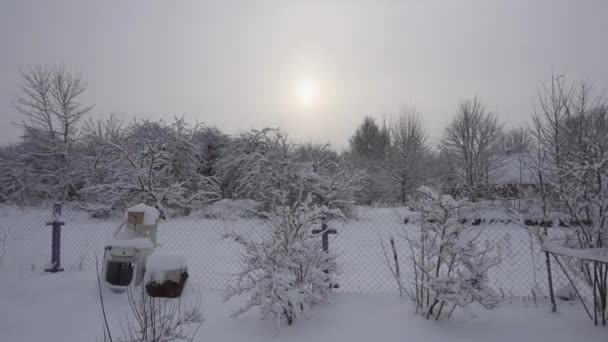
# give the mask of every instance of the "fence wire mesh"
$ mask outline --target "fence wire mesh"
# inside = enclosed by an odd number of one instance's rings
[[[331,222],[330,226],[339,232],[330,238],[329,248],[338,254],[342,271],[339,277],[339,291],[353,293],[380,294],[398,294],[398,286],[388,266],[381,244],[381,240],[387,241],[393,235],[399,254],[402,280],[406,285],[413,280],[412,266],[408,259],[408,248],[404,239],[400,238],[404,230],[417,230],[414,224],[404,224],[405,209],[359,207],[352,219],[345,222]],[[240,268],[241,247],[221,238],[226,229],[252,233],[265,227],[262,219],[233,217],[209,217],[202,214],[194,214],[188,217],[175,218],[161,221],[158,232],[158,249],[176,251],[184,254],[187,259],[190,276],[203,287],[222,290]],[[498,221],[484,224],[482,238],[499,246],[494,253],[501,253],[501,263],[490,271],[491,286],[508,298],[546,297],[548,292],[545,258],[539,244],[538,238],[516,224]],[[0,268],[20,272],[43,272],[51,257],[51,228],[44,223],[51,217],[52,210],[51,206],[39,208],[0,207]],[[62,218],[65,223],[62,229],[61,250],[61,264],[66,271],[95,271],[96,254],[101,261],[106,241],[121,222],[121,218],[103,219],[92,219],[88,213],[76,209],[64,208]],[[554,286],[557,290],[566,287],[569,283],[563,272],[553,263]]]

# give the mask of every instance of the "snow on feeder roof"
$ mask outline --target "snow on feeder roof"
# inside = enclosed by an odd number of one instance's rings
[[[146,205],[142,203],[129,208],[128,207],[126,216],[129,223],[141,224],[149,226],[152,225],[156,225],[158,221],[160,216],[160,212],[155,208]]]
[[[154,245],[150,239],[146,238],[125,238],[118,237],[114,238],[111,238],[106,241],[106,245],[109,246],[119,248],[133,248],[142,250],[143,249],[153,249]]]

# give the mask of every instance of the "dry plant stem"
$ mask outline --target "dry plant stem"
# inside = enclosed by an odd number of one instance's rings
[[[97,278],[98,286],[98,290],[102,312],[103,317],[104,321],[104,342],[106,339],[106,333],[107,335],[107,339],[111,342],[113,341],[109,327],[107,319],[105,307],[103,298],[101,280],[99,270],[99,263],[97,253],[95,254],[96,266]]]

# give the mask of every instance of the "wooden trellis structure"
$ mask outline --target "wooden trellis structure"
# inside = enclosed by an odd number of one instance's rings
[[[590,318],[593,320],[596,326],[598,325],[598,312],[601,312],[602,325],[606,327],[606,292],[602,294],[601,289],[602,284],[606,289],[606,274],[599,274],[600,280],[597,279],[597,273],[594,277],[593,298],[594,307],[593,308],[593,317],[587,307],[584,300],[578,291],[573,281],[557,256],[574,258],[580,260],[602,264],[608,267],[608,248],[599,248],[577,249],[562,246],[552,242],[545,242],[542,246],[542,250],[551,254],[567,277]]]

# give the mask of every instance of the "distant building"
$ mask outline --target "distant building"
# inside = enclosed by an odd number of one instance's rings
[[[522,191],[534,191],[539,187],[538,174],[534,166],[535,159],[528,153],[512,153],[508,150],[505,154],[498,158],[497,162],[495,163],[496,167],[490,173],[488,179],[488,186],[492,192],[500,197],[520,197]]]

